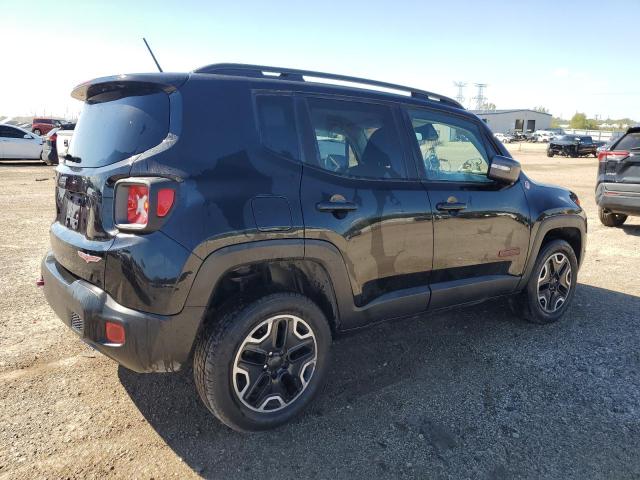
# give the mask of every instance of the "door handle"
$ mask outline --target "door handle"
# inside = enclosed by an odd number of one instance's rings
[[[334,213],[339,212],[347,212],[354,211],[358,208],[356,204],[352,202],[342,201],[324,201],[316,204],[317,211]]]
[[[436,206],[437,209],[443,211],[457,211],[466,209],[467,205],[465,203],[461,202],[441,202],[443,203],[438,203]]]

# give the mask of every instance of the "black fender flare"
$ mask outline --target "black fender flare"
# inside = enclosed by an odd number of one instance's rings
[[[221,278],[228,272],[241,266],[272,261],[300,260],[317,263],[324,269],[331,285],[332,301],[336,308],[336,318],[332,320],[338,325],[344,317],[344,313],[354,310],[354,298],[345,263],[338,249],[330,242],[299,239],[276,239],[241,243],[221,248],[208,255],[204,260],[197,273],[185,304],[188,307],[208,307],[213,294]]]
[[[576,253],[581,264],[584,258],[586,243],[587,224],[584,214],[570,214],[562,213],[556,215],[548,216],[539,221],[534,224],[530,237],[529,252],[524,271],[520,281],[517,287],[518,291],[524,288],[530,277],[543,241],[546,235],[553,230],[563,228],[575,228],[580,232],[581,246],[581,251]]]

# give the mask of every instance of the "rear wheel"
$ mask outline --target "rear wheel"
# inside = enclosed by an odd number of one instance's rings
[[[599,218],[602,224],[608,227],[618,227],[624,224],[628,216],[623,214],[618,214],[611,212],[606,212],[603,208],[599,207]]]
[[[552,157],[554,156],[554,152],[550,149],[548,149],[547,152],[547,157]]]
[[[525,290],[516,297],[511,298],[511,304],[515,313],[530,322],[541,324],[552,323],[559,320],[566,312],[575,292],[577,280],[577,258],[571,246],[565,240],[554,240],[545,245],[540,252],[537,259]]]
[[[253,431],[274,428],[292,419],[310,402],[322,386],[328,365],[331,335],[327,321],[320,309],[306,297],[292,293],[280,293],[267,296],[255,301],[238,305],[223,313],[206,327],[198,340],[194,356],[194,374],[196,386],[202,401],[217,418],[228,426],[239,431]]]

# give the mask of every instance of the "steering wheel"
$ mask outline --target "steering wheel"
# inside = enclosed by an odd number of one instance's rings
[[[484,168],[483,167],[484,163],[483,159],[477,157],[465,161],[458,169],[458,172],[471,173],[483,172]]]
[[[341,155],[329,154],[324,161],[325,165],[325,169],[334,172],[342,172],[345,170],[344,161],[344,156]]]

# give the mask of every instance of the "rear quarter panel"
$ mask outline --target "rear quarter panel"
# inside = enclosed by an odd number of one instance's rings
[[[303,223],[300,200],[301,163],[281,157],[261,147],[254,117],[252,89],[250,81],[194,73],[180,89],[182,117],[175,144],[169,149],[133,165],[132,176],[139,171],[154,174],[173,175],[181,180],[174,210],[162,231],[199,257],[204,258],[215,250],[229,245],[260,240],[284,238],[303,238]],[[290,221],[283,228],[259,229],[255,219],[262,207],[271,204],[263,198],[277,198],[276,204],[281,208],[288,205]]]

